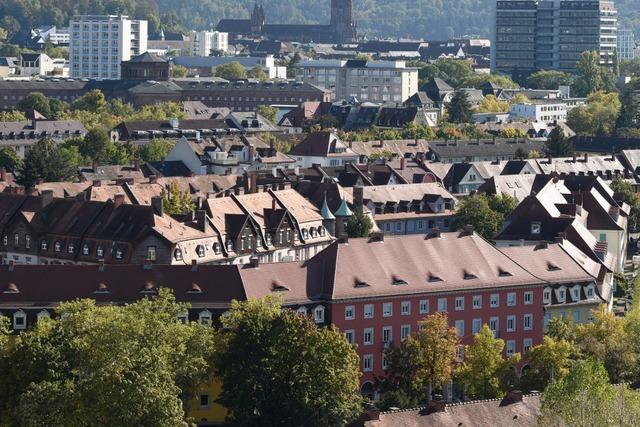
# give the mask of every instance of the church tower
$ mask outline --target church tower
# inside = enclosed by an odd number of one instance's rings
[[[346,43],[355,42],[357,38],[356,27],[356,21],[355,21],[353,0],[331,0],[331,15],[330,26],[334,36],[334,43]]]
[[[264,10],[262,5],[258,6],[255,2],[250,21],[251,23],[251,35],[255,36],[259,36],[262,34],[264,25],[266,20]]]

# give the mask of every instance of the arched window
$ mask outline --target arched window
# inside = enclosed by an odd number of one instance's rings
[[[323,323],[324,321],[325,314],[325,310],[324,306],[318,305],[314,310],[314,320],[318,323]]]
[[[308,311],[306,307],[304,306],[302,306],[298,308],[297,312],[303,314],[303,315],[307,315]]]
[[[14,330],[22,330],[26,329],[27,323],[27,318],[26,314],[23,310],[19,310],[14,313],[13,318],[13,326]]]
[[[199,322],[202,324],[210,325],[212,322],[212,315],[210,311],[205,309],[199,313]]]
[[[42,310],[37,314],[37,318],[38,322],[42,319],[48,319],[51,317],[50,313],[46,310]]]
[[[174,256],[175,260],[179,261],[183,259],[183,257],[182,252],[180,248],[176,248],[174,252]]]

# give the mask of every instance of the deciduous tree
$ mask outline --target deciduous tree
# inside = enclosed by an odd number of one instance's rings
[[[247,73],[244,67],[237,61],[233,61],[218,66],[214,68],[215,76],[228,80],[238,80],[247,78]]]
[[[352,215],[347,222],[346,227],[346,231],[349,237],[367,237],[371,231],[373,227],[373,223],[369,215],[367,215],[364,213],[362,208],[355,208]]]

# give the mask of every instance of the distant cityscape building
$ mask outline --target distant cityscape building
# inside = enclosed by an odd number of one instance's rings
[[[354,98],[363,101],[380,103],[389,102],[401,103],[418,91],[418,68],[407,67],[404,61],[371,61],[355,60],[313,60],[301,61],[298,66],[298,79],[303,81],[331,91],[335,100],[346,100]]]
[[[130,20],[127,16],[105,15],[86,15],[73,18],[70,22],[71,37],[70,42],[70,60],[71,76],[75,78],[120,79],[121,74],[120,65],[122,61],[126,61],[147,51],[147,20]]]
[[[622,61],[626,61],[631,60],[635,58],[636,54],[635,48],[636,48],[635,38],[633,30],[626,28],[618,28],[617,33],[617,50],[618,60]]]
[[[55,46],[68,46],[70,41],[70,34],[68,28],[58,28],[55,26],[44,26],[31,30],[31,38],[30,42],[33,47],[43,48],[46,43],[50,43]]]
[[[191,31],[190,39],[192,46],[192,54],[195,56],[202,56],[206,57],[211,56],[213,51],[227,52],[228,48],[228,33],[216,31]]]
[[[331,19],[328,25],[279,24],[267,24],[266,14],[262,5],[254,4],[250,19],[221,19],[216,27],[216,31],[227,32],[232,37],[242,36],[265,37],[272,40],[326,43],[347,43],[354,42],[357,38],[356,25],[353,0],[331,0]]]
[[[613,1],[599,0],[501,0],[497,1],[495,39],[493,44],[492,67],[496,71],[509,74],[516,78],[527,75],[536,70],[551,69],[570,72],[574,70],[581,53],[585,51],[593,50],[598,51],[601,65],[613,65],[616,50],[617,14]]]

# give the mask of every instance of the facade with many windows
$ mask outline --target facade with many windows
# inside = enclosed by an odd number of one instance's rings
[[[147,20],[131,20],[127,16],[117,15],[84,15],[75,17],[70,22],[70,75],[74,78],[99,79],[119,79],[121,75],[120,67],[121,61],[126,61],[147,51]]]

